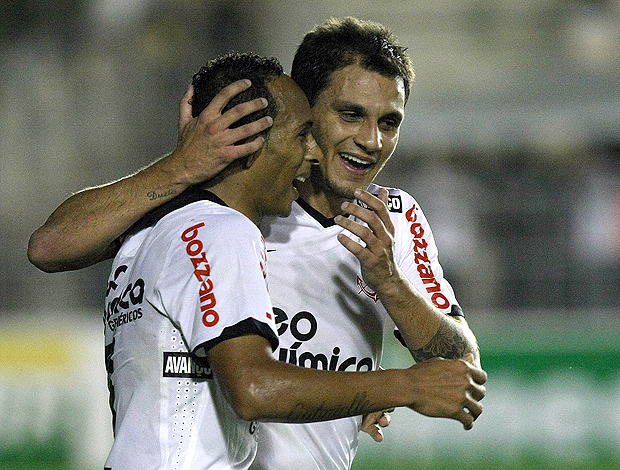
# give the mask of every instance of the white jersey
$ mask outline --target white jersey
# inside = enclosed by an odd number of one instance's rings
[[[166,205],[126,239],[114,261],[108,285],[104,319],[107,369],[109,377],[115,437],[106,465],[110,470],[247,469],[256,454],[257,424],[238,419],[214,381],[205,359],[208,350],[220,342],[246,334],[257,334],[266,337],[275,349],[278,340],[271,305],[266,287],[264,242],[257,227],[242,214],[217,202],[218,198],[204,191],[194,192],[194,199],[178,198],[172,206]]]
[[[268,281],[280,342],[274,355],[280,360],[305,367],[344,371],[365,371],[377,369],[381,362],[384,323],[387,314],[377,296],[363,281],[358,260],[340,244],[336,237],[341,231],[352,235],[313,209],[302,200],[297,200],[288,218],[266,218],[260,226],[266,241],[269,267]],[[318,470],[350,469],[357,448],[362,416],[324,422],[301,424],[265,423],[261,428],[257,458],[252,466],[252,470]],[[444,278],[430,226],[415,200],[402,190],[389,189],[389,206],[391,218],[395,228],[395,256],[400,266],[416,288],[445,314],[462,315],[452,289]],[[368,190],[377,195],[381,188],[372,184]]]

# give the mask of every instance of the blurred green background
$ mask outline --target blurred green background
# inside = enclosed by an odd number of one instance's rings
[[[620,468],[619,306],[620,302],[620,0],[350,0],[346,1],[250,0],[8,0],[0,10],[0,300],[0,469],[101,469],[112,439],[103,364],[101,315],[109,262],[73,273],[42,274],[26,261],[27,238],[70,193],[132,173],[175,147],[178,103],[193,73],[210,58],[234,49],[278,57],[288,71],[297,45],[307,30],[331,17],[351,15],[384,23],[408,47],[417,73],[396,152],[376,182],[406,190],[416,198],[431,223],[443,268],[481,345],[483,365],[490,375],[484,413],[471,431],[465,433],[457,422],[428,419],[408,410],[397,410],[381,445],[362,435],[354,469],[591,469]],[[411,361],[388,332],[383,367],[406,367]]]
[[[489,375],[483,413],[471,431],[464,431],[458,422],[424,417],[406,409],[397,409],[392,415],[392,423],[385,431],[384,443],[376,443],[362,434],[354,470],[397,469],[612,469],[620,467],[620,345],[616,338],[620,323],[616,315],[600,311],[596,318],[558,316],[549,321],[548,314],[512,315],[501,315],[477,312],[472,318],[482,349],[483,365]],[[102,467],[111,439],[110,414],[107,405],[99,322],[85,322],[81,313],[75,312],[55,324],[27,321],[29,333],[20,335],[15,328],[23,322],[3,324],[2,344],[14,351],[0,353],[2,383],[0,401],[3,429],[0,445],[0,469],[94,470]],[[390,332],[386,332],[385,367],[406,367],[411,363],[406,350],[395,340]]]

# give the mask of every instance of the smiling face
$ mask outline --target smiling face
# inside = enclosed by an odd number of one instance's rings
[[[320,201],[307,201],[323,207],[314,207],[328,216],[332,216],[325,202],[329,201],[332,208],[340,204],[342,199],[354,199],[353,191],[357,188],[366,189],[391,156],[398,141],[400,126],[404,116],[405,98],[405,89],[402,79],[388,77],[353,64],[332,73],[330,84],[320,93],[312,110],[315,121],[313,134],[324,156],[323,160],[312,176],[312,195],[308,198]],[[324,202],[320,203],[322,197]]]
[[[270,89],[279,106],[279,111],[270,130],[268,139],[255,163],[259,180],[255,187],[260,188],[257,195],[257,205],[260,215],[274,214],[287,216],[290,212],[292,202],[299,196],[293,184],[295,180],[304,180],[310,176],[311,165],[320,161],[322,157],[311,133],[312,127],[312,114],[306,96],[290,77],[283,75],[270,82]]]

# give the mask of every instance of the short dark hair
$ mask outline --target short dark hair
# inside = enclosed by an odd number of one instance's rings
[[[391,78],[402,78],[405,88],[405,103],[408,99],[411,85],[415,75],[412,63],[404,47],[399,44],[393,33],[381,24],[370,21],[365,21],[350,17],[343,20],[331,19],[307,33],[297,50],[293,62],[291,76],[305,93],[311,106],[315,105],[318,95],[329,85],[332,73],[349,65],[357,64],[369,70]]]
[[[241,103],[261,97],[266,98],[269,103],[267,107],[242,118],[229,127],[233,128],[254,121],[268,115],[275,119],[279,111],[279,107],[267,85],[274,79],[284,74],[283,67],[276,58],[267,58],[249,53],[239,53],[233,52],[211,60],[205,65],[193,76],[192,83],[194,90],[192,101],[192,116],[197,117],[213,99],[219,91],[235,81],[242,79],[249,79],[252,83],[251,87],[232,98],[223,110],[223,112]],[[266,137],[271,127],[261,133]]]

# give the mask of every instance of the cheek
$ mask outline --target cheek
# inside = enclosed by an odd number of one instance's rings
[[[313,131],[313,136],[323,154],[326,155],[330,153],[330,148],[332,144],[336,139],[338,134],[337,125],[334,123],[327,122],[324,125],[315,127]]]
[[[382,158],[386,162],[392,155],[397,145],[398,141],[398,134],[397,136],[387,139],[384,140],[384,144]]]

